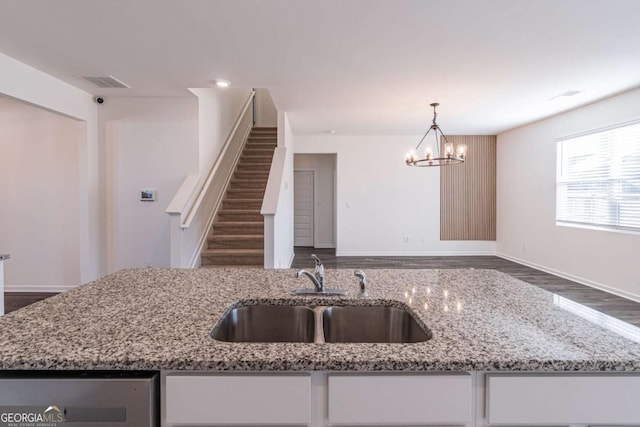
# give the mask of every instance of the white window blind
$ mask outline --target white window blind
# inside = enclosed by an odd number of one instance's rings
[[[640,231],[640,122],[636,122],[557,141],[557,155],[556,219],[558,223],[564,223],[636,231]]]

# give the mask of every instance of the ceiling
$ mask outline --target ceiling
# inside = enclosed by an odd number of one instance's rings
[[[55,0],[0,0],[0,51],[89,92],[106,96],[190,96],[186,88],[210,86],[215,78],[229,79],[235,87],[268,87],[279,110],[288,112],[294,133],[322,133],[333,129],[339,134],[423,134],[431,119],[430,102],[439,101],[439,123],[447,134],[493,134],[640,86],[640,0],[321,0]],[[133,88],[98,90],[77,77],[113,75]],[[578,95],[548,100],[568,90],[582,90]]]

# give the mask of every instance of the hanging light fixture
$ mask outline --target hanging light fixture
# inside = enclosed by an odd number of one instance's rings
[[[429,105],[434,108],[432,124],[419,142],[415,149],[407,153],[405,160],[407,166],[411,166],[424,167],[452,165],[464,162],[467,154],[467,146],[463,144],[455,145],[448,141],[436,121],[437,115],[436,108],[440,103],[433,103]],[[424,153],[424,157],[420,157],[417,153],[427,136],[432,130],[435,137],[435,143],[432,145],[427,141]],[[441,140],[444,142],[443,147],[443,154],[440,153]]]

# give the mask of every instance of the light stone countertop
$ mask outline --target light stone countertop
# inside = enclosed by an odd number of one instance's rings
[[[125,270],[14,312],[0,318],[0,368],[5,369],[85,369],[255,371],[308,371],[312,370],[355,371],[640,371],[640,345],[593,324],[554,305],[553,294],[493,270],[367,270],[369,299],[359,299],[357,279],[351,270],[326,270],[328,287],[346,289],[348,297],[302,297],[290,295],[294,288],[311,286],[311,281],[294,279],[294,270],[226,269],[148,269]],[[434,333],[430,341],[412,344],[227,343],[213,340],[208,334],[228,307],[238,302],[292,304],[389,304],[407,307]]]

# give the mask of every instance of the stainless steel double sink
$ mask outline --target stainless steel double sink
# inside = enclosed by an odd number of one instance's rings
[[[432,336],[431,331],[421,325],[410,312],[402,308],[387,306],[327,306],[273,305],[265,304],[241,306],[231,309],[218,321],[211,332],[211,337],[218,341],[237,342],[289,342],[318,343],[415,343],[429,340]]]

